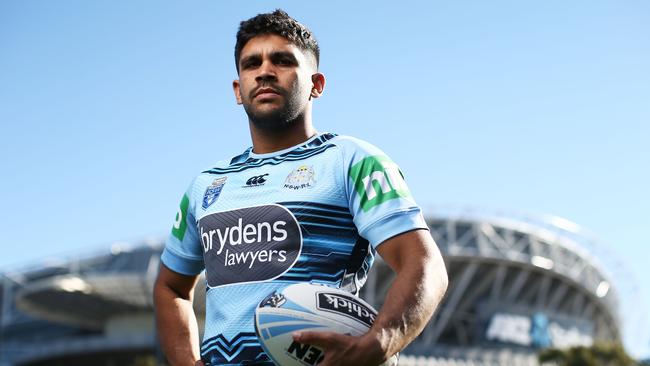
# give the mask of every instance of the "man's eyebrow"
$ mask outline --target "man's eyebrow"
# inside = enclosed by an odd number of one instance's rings
[[[297,59],[295,56],[292,52],[282,51],[275,51],[270,54],[271,59],[272,58],[282,57],[286,57],[296,61],[297,63]]]
[[[298,60],[292,52],[284,51],[272,51],[269,56],[271,59],[276,60],[281,58],[285,58],[297,64],[300,62]],[[240,65],[245,65],[250,62],[256,62],[262,59],[262,53],[255,53],[241,57],[240,61]]]
[[[240,64],[243,64],[249,61],[250,61],[262,58],[260,54],[251,54],[253,55],[248,55],[240,59]]]

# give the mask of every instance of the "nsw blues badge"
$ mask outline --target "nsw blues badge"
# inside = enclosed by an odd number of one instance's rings
[[[316,182],[315,178],[315,174],[313,166],[304,165],[297,168],[288,175],[285,181],[284,188],[292,190],[297,190],[307,188],[312,188]]]
[[[215,202],[218,198],[227,179],[227,177],[223,177],[214,180],[212,184],[208,186],[205,192],[202,203],[202,209],[206,209]]]

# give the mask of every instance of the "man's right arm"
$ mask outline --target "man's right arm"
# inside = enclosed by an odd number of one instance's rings
[[[198,326],[192,305],[193,297],[193,291],[198,279],[198,275],[190,276],[179,274],[169,269],[161,263],[159,273],[154,285],[154,301],[157,332],[164,353],[171,365],[176,366],[186,366],[203,365],[197,360],[200,360]]]

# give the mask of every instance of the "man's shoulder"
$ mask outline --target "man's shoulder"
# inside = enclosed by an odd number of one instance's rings
[[[230,169],[235,168],[244,164],[245,164],[249,157],[250,150],[253,148],[249,147],[244,152],[225,159],[220,160],[202,170],[198,175],[213,174],[217,174],[222,171],[226,171]]]
[[[193,192],[197,187],[201,189],[206,185],[215,184],[219,182],[219,176],[225,176],[227,173],[232,171],[232,168],[243,164],[247,160],[249,151],[252,149],[248,148],[242,153],[216,162],[199,171],[194,177],[190,185],[189,191]]]
[[[342,145],[355,145],[367,143],[366,141],[349,135],[333,134],[331,135],[335,136],[329,141],[332,143]]]
[[[353,154],[358,153],[370,155],[385,155],[382,150],[373,144],[365,140],[355,137],[347,135],[336,135],[332,140],[331,138],[330,143],[335,144],[341,148],[345,153],[349,154]]]

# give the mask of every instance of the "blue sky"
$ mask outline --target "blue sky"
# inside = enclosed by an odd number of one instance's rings
[[[233,58],[234,37],[239,21],[280,6],[314,30],[322,48],[321,69],[327,77],[326,93],[315,105],[315,124],[318,129],[357,136],[382,147],[401,167],[417,200],[428,210],[449,206],[556,215],[574,221],[594,234],[604,249],[617,259],[626,303],[626,344],[635,354],[650,356],[649,321],[643,310],[650,308],[648,229],[650,225],[650,172],[650,3],[644,1],[446,2],[276,2],[271,5],[217,1],[180,2],[144,1],[6,1],[0,3],[0,146],[3,249],[0,270],[70,253],[91,251],[117,241],[131,241],[167,234],[181,194],[194,175],[217,160],[239,153],[250,144],[246,118],[232,95],[231,82],[236,76]]]

